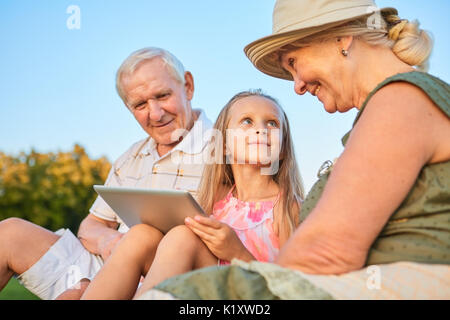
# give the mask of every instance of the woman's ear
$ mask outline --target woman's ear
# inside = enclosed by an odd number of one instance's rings
[[[353,42],[353,36],[345,36],[341,37],[338,37],[336,41],[337,41],[338,45],[339,52],[342,52],[344,49],[347,53],[348,52]]]
[[[192,74],[188,71],[186,71],[184,76],[185,80],[185,85],[184,83],[186,96],[189,101],[192,100],[194,92],[194,82]]]

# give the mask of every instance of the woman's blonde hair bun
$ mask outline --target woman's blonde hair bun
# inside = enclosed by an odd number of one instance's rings
[[[428,71],[428,60],[431,54],[433,44],[433,40],[428,32],[419,28],[419,23],[417,20],[409,21],[405,19],[401,19],[396,15],[390,15],[385,18],[388,28],[388,38],[394,42],[392,49],[399,59],[412,66],[416,66],[420,71]]]

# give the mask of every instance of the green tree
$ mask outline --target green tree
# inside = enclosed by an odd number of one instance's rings
[[[16,156],[8,155],[0,151],[0,221],[9,217],[17,217],[22,218],[54,231],[62,227],[70,228],[75,234],[81,221],[87,214],[89,209],[96,197],[96,194],[92,187],[95,184],[103,184],[106,178],[111,166],[106,158],[90,159],[83,147],[76,144],[71,152],[46,153],[39,153],[33,150],[28,154],[23,152]]]

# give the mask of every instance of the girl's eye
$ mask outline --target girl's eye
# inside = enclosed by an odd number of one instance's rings
[[[268,122],[268,126],[272,127],[277,128],[278,126],[277,122],[273,120],[271,120]]]
[[[247,125],[251,124],[252,123],[251,119],[247,118],[246,118],[242,120],[241,123]]]

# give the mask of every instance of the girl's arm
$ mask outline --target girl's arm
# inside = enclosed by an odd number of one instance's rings
[[[343,153],[335,165],[320,200],[315,208],[285,245],[276,261],[280,265],[309,273],[322,274],[339,274],[363,268],[370,247],[392,214],[405,198],[413,185],[424,164],[450,160],[450,129],[448,117],[438,109],[420,89],[407,83],[394,83],[383,88],[375,94],[353,130]]]

